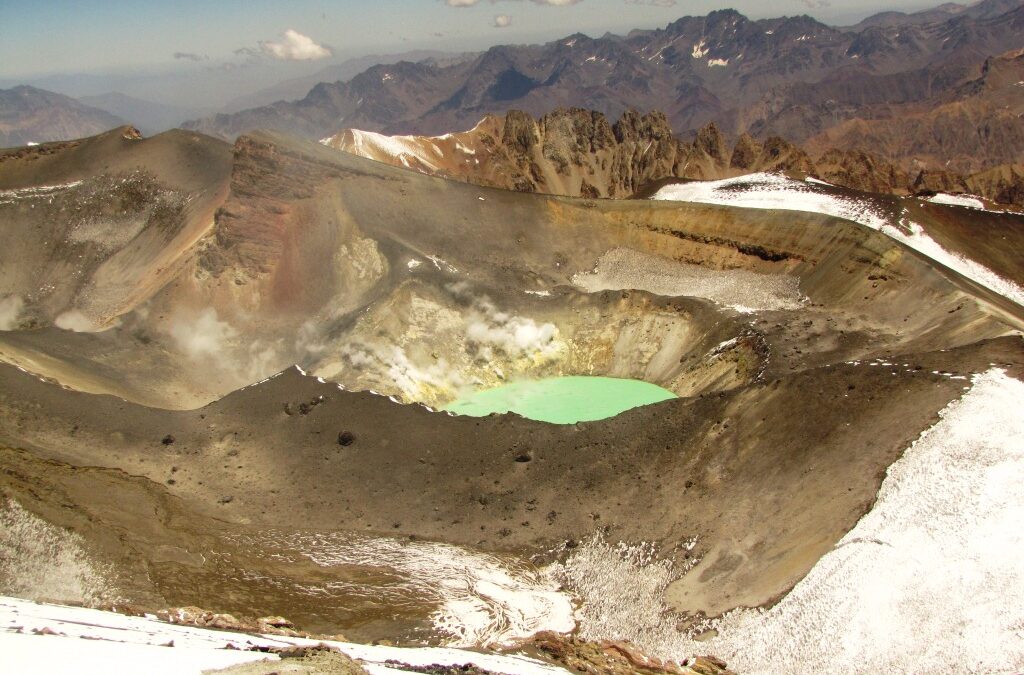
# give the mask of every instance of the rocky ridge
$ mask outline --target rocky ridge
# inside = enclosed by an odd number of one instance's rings
[[[972,194],[1001,205],[1024,207],[1024,165],[1006,164],[971,174],[906,166],[865,150],[830,148],[813,158],[807,150],[776,135],[762,141],[744,132],[732,145],[714,122],[699,130],[691,142],[680,140],[673,132],[666,116],[658,111],[644,114],[629,110],[613,123],[599,112],[578,108],[558,109],[537,119],[522,111],[511,111],[503,117],[488,115],[469,131],[439,136],[390,136],[350,129],[322,141],[327,146],[364,157],[429,174],[497,188],[592,198],[623,198],[642,195],[666,179],[714,180],[759,172],[784,172],[802,177],[811,176],[839,186],[872,193],[931,196],[937,193]]]

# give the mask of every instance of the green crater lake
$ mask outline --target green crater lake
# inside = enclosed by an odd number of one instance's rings
[[[494,413],[513,412],[530,419],[557,424],[565,424],[609,418],[633,408],[676,398],[674,393],[656,385],[638,380],[605,377],[568,376],[535,380],[525,380],[490,389],[478,391],[448,404],[444,410],[461,415],[481,417]]]

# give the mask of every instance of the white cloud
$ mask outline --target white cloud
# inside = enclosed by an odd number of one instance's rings
[[[531,0],[534,4],[550,6],[568,6],[577,4],[584,0]],[[480,0],[445,0],[445,4],[452,7],[471,7],[479,4]]]
[[[499,15],[496,15],[494,19],[494,27],[499,28],[509,27],[512,23],[512,18],[510,15],[503,14]]]
[[[263,52],[277,59],[286,60],[316,60],[332,56],[331,50],[317,43],[310,38],[292,29],[288,29],[283,33],[281,42],[261,41],[259,45]]]
[[[194,62],[198,62],[208,60],[208,56],[196,53],[186,52],[182,52],[174,52],[173,58],[177,60],[186,60]]]

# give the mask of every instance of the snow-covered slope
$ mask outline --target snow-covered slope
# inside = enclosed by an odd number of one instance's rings
[[[671,567],[643,555],[624,556],[611,546],[590,542],[567,561],[567,577],[589,582],[575,585],[583,600],[579,632],[585,637],[612,632],[632,638],[650,654],[663,656],[700,650],[718,655],[740,673],[1016,673],[1024,671],[1024,541],[1024,418],[1020,413],[1024,384],[996,367],[967,380],[966,376],[949,376],[964,381],[965,394],[941,411],[939,422],[923,433],[888,470],[875,504],[790,593],[770,609],[739,609],[696,629],[713,628],[700,642],[679,634],[674,620],[665,621],[657,589],[672,581]],[[867,369],[905,370],[911,366],[888,361],[848,364]]]
[[[895,221],[868,197],[857,198],[817,181],[812,183],[793,180],[778,174],[759,173],[717,181],[697,181],[665,186],[654,195],[652,199],[709,203],[748,208],[802,211],[821,213],[853,221],[882,232],[966,277],[1019,304],[1024,306],[1024,289],[1012,280],[1006,279],[984,265],[953,251],[947,250],[926,233],[923,227],[904,216]]]
[[[460,165],[479,164],[480,160],[476,156],[481,136],[480,132],[481,126],[494,127],[498,121],[494,118],[487,117],[471,130],[436,137],[422,136],[392,136],[355,129],[348,129],[334,136],[322,139],[321,144],[377,161],[412,169],[429,174],[460,174]]]
[[[0,650],[3,654],[1,671],[13,673],[43,673],[53,675],[107,672],[183,675],[245,663],[280,658],[267,650],[325,645],[358,661],[371,673],[416,672],[404,669],[401,664],[414,667],[437,665],[461,666],[469,663],[492,672],[513,675],[545,675],[565,673],[563,669],[526,657],[478,653],[447,648],[403,648],[252,634],[207,629],[161,622],[154,618],[129,616],[100,610],[37,603],[0,596]]]

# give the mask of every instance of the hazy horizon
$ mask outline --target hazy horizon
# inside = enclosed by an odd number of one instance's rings
[[[300,0],[286,7],[264,2],[244,3],[232,0],[210,7],[197,0],[176,3],[111,1],[101,4],[60,0],[44,4],[22,0],[0,1],[0,80],[36,80],[55,75],[94,75],[115,76],[195,70],[235,69],[281,64],[305,66],[374,54],[422,50],[450,52],[477,51],[497,44],[542,42],[580,31],[593,36],[660,27],[685,15],[703,15],[716,9],[733,8],[753,18],[808,14],[825,23],[842,26],[883,10],[912,11],[939,4],[937,0],[880,0],[863,3],[849,0],[784,0],[771,6],[749,0],[730,2],[667,0],[397,0],[369,5],[345,0],[338,2]]]

